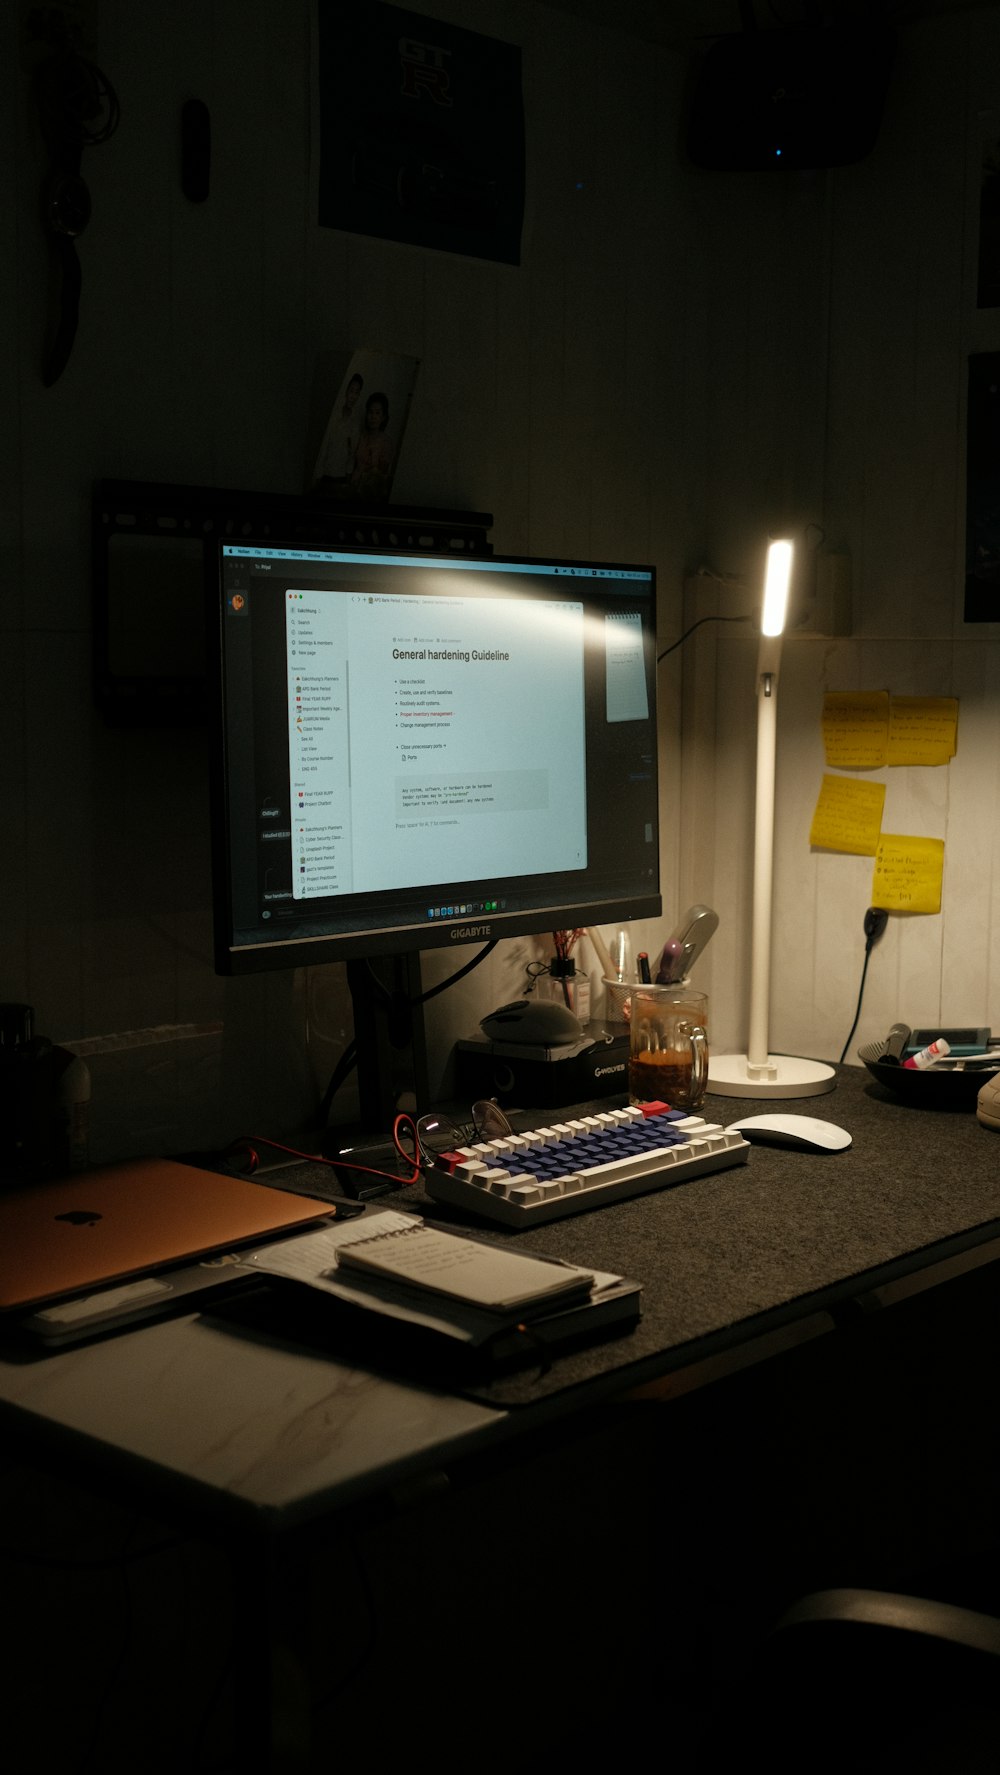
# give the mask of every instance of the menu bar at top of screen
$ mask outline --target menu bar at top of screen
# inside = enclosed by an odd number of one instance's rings
[[[373,553],[345,550],[300,549],[224,544],[222,555],[242,559],[268,559],[304,562],[385,565],[387,561],[395,565],[442,568],[468,571],[615,580],[651,584],[652,570],[640,568],[565,565],[532,561],[502,561],[492,557],[454,557]]]

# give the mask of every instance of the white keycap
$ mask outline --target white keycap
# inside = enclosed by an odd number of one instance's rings
[[[493,1167],[486,1170],[485,1175],[478,1179],[480,1186],[491,1190],[499,1184],[508,1185],[511,1179],[511,1172],[505,1168],[499,1167]]]
[[[542,1191],[538,1185],[534,1184],[520,1186],[509,1193],[508,1200],[523,1205],[539,1202],[543,1199]]]

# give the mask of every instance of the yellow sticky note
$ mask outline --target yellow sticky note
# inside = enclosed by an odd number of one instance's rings
[[[890,699],[887,691],[881,692],[827,693],[824,697],[822,724],[826,764],[840,768],[877,768],[887,762]]]
[[[875,856],[880,831],[886,787],[880,783],[824,774],[810,829],[810,844],[814,847],[851,854]]]
[[[957,744],[958,699],[951,698],[893,696],[890,703],[887,761],[889,765],[944,765],[955,755]]]
[[[871,900],[874,907],[891,911],[934,914],[940,912],[943,874],[944,842],[938,839],[889,834],[883,834],[876,850]]]

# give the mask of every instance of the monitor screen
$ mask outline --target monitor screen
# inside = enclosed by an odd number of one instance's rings
[[[291,547],[243,540],[219,544],[217,599],[216,967],[227,974],[423,949],[659,915],[655,580],[651,567],[509,557]]]

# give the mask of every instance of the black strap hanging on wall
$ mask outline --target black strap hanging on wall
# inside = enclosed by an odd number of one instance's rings
[[[38,63],[35,73],[35,95],[49,163],[42,194],[42,222],[51,245],[55,277],[54,312],[50,318],[42,369],[44,385],[51,386],[59,379],[70,357],[78,326],[82,272],[76,244],[91,218],[91,196],[81,172],[82,149],[107,141],[119,126],[120,110],[117,96],[105,73],[80,53],[58,13],[51,28],[51,51]]]

